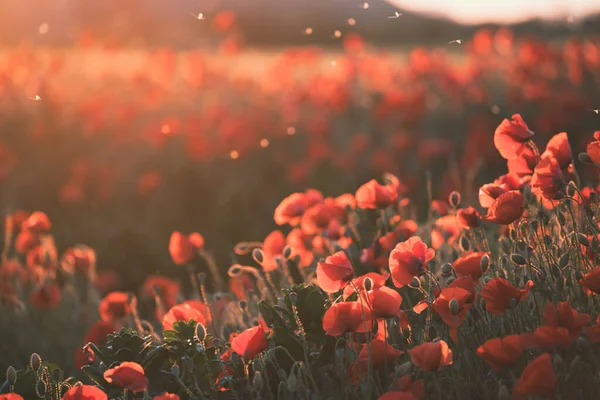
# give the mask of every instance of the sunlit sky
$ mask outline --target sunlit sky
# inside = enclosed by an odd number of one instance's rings
[[[407,11],[428,13],[433,15],[446,17],[460,23],[470,24],[487,23],[518,23],[534,18],[557,20],[565,20],[570,17],[574,20],[587,15],[600,12],[600,0],[387,0],[391,3]]]

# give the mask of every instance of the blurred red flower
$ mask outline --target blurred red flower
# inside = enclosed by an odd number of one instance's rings
[[[503,338],[495,338],[487,341],[477,349],[477,355],[486,361],[495,372],[514,365],[523,352],[523,347],[521,343],[521,337],[518,335],[510,335]]]
[[[552,398],[556,394],[557,380],[556,376],[554,372],[551,359],[549,353],[545,353],[535,359],[525,367],[520,377],[513,388],[513,397],[520,398],[524,398],[528,396],[540,396]]]
[[[50,230],[52,225],[48,216],[43,212],[35,211],[37,212],[32,213],[29,217],[22,222],[21,227],[22,230],[28,230],[34,233],[39,234],[48,233]]]
[[[180,398],[178,395],[169,393],[163,393],[165,394],[158,395],[153,397],[153,400],[180,400]]]
[[[452,364],[453,360],[452,350],[450,350],[446,342],[442,340],[434,342],[428,342],[415,347],[409,351],[411,361],[414,365],[419,367],[424,371],[435,371],[439,370],[443,367]]]
[[[243,357],[245,361],[249,361],[256,357],[261,352],[267,349],[268,343],[265,333],[261,325],[247,329],[240,333],[231,340],[231,347],[232,351]]]
[[[593,162],[597,164],[600,164],[600,131],[596,131],[595,133],[594,131],[594,137],[596,140],[588,144],[586,150],[587,153],[590,157]]]
[[[137,363],[133,362],[122,362],[121,364],[104,372],[104,378],[107,382],[119,387],[126,389],[133,392],[141,392],[147,390],[149,382],[145,374],[143,367]]]
[[[511,190],[499,196],[488,209],[488,213],[483,219],[504,225],[508,225],[521,218],[524,211],[523,202],[523,198],[520,192],[516,190]]]
[[[591,322],[591,316],[587,314],[576,311],[567,301],[556,303],[551,302],[546,305],[543,312],[543,318],[546,325],[557,328],[562,327],[568,330],[572,340],[576,339],[580,334],[585,326]]]
[[[195,320],[196,322],[206,326],[208,321],[210,321],[210,310],[207,305],[197,300],[188,300],[181,304],[173,306],[164,316],[162,320],[162,325],[164,330],[173,330],[173,324],[178,321],[183,321],[188,322],[191,320]]]
[[[511,301],[515,301],[514,305],[523,300],[529,295],[530,290],[534,285],[533,281],[528,281],[524,289],[520,289],[514,286],[507,280],[503,278],[497,277],[492,279],[482,287],[480,294],[486,303],[486,309],[493,315],[499,315],[511,307]]]
[[[102,299],[99,305],[99,313],[102,320],[109,322],[121,320],[126,317],[131,313],[130,294],[123,292],[111,292]],[[131,300],[132,304],[136,303],[135,297],[132,296]]]
[[[108,397],[106,393],[98,387],[89,385],[77,385],[68,390],[62,397],[61,400],[108,400]]]
[[[372,316],[370,311],[367,307],[363,307],[360,302],[340,302],[332,305],[325,313],[323,320],[323,328],[328,336],[340,336],[347,332],[359,332],[371,331],[373,327]]]
[[[204,238],[198,233],[194,233],[187,235],[182,234],[181,232],[176,231],[171,234],[169,245],[169,251],[174,262],[179,265],[182,265],[187,263],[194,258],[198,251],[204,247]]]
[[[264,240],[263,245],[263,256],[262,267],[265,272],[271,272],[277,269],[278,266],[275,258],[281,255],[286,244],[284,235],[281,231],[275,230],[268,235]]]
[[[508,160],[516,158],[527,148],[527,143],[534,134],[523,120],[520,114],[514,114],[511,118],[511,120],[505,119],[502,122],[497,128],[494,134],[494,145],[500,153],[502,157]]]
[[[365,209],[382,209],[393,205],[397,197],[397,192],[390,187],[378,184],[376,180],[373,179],[359,187],[355,194],[357,207]]]
[[[60,304],[62,297],[62,293],[60,288],[57,283],[53,282],[48,282],[37,286],[31,294],[30,299],[31,304],[35,307],[42,310],[48,310],[56,307]]]

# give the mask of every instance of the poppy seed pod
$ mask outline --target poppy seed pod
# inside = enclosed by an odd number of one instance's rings
[[[292,253],[292,251],[291,247],[286,245],[283,250],[282,254],[285,259],[289,259]]]
[[[39,371],[42,365],[42,360],[40,356],[36,353],[33,353],[30,358],[30,365],[31,369],[35,372]]]
[[[36,393],[40,398],[45,398],[46,390],[46,384],[42,379],[38,380],[35,387]]]
[[[560,268],[565,268],[568,264],[570,260],[570,256],[569,253],[564,253],[560,258],[558,264]]]
[[[174,364],[171,368],[170,372],[172,372],[170,373],[176,377],[179,377],[180,375],[180,369],[178,365],[176,364]]]
[[[7,369],[6,374],[6,378],[9,383],[9,384],[13,385],[16,383],[17,379],[17,373],[14,367],[10,366]]]
[[[589,241],[587,237],[583,234],[581,233],[577,233],[576,238],[579,243],[584,246],[587,247],[589,246]]]
[[[264,258],[263,256],[263,252],[261,249],[257,248],[255,248],[252,253],[253,258],[258,264],[262,264]]]
[[[459,192],[455,191],[454,191],[449,195],[449,199],[448,201],[451,206],[452,207],[457,209],[460,204],[461,200],[461,196]]]
[[[481,258],[480,262],[480,266],[483,273],[484,272],[485,273],[489,267],[490,263],[490,258],[488,254],[486,254]]]
[[[198,341],[203,342],[206,337],[206,330],[203,324],[201,323],[197,323],[196,328],[196,337]]]
[[[239,266],[235,265],[233,266],[231,266],[228,271],[228,275],[233,278],[237,277],[242,273],[242,269]]]
[[[456,315],[460,312],[459,307],[458,301],[454,298],[452,298],[449,303],[449,308],[453,315]]]
[[[442,275],[447,276],[451,275],[453,270],[452,267],[453,266],[449,263],[446,263],[442,265],[441,269]]]
[[[588,164],[594,164],[593,160],[591,158],[588,153],[584,152],[582,152],[578,154],[578,158],[580,162]]]
[[[566,194],[570,197],[574,197],[577,191],[577,189],[576,184],[572,181],[570,181],[566,187]]]

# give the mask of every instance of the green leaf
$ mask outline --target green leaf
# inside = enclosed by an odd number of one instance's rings
[[[273,339],[276,345],[284,347],[292,356],[296,361],[300,361],[304,360],[304,348],[299,338],[287,329],[282,327],[273,327]]]
[[[82,367],[82,371],[94,382],[104,388],[106,388],[109,386],[108,382],[104,379],[103,374],[100,370],[95,367],[90,365],[87,365]]]
[[[265,321],[269,327],[273,328],[277,326],[286,328],[286,324],[279,314],[273,307],[271,304],[265,301],[261,301],[259,304],[259,309],[262,316]]]

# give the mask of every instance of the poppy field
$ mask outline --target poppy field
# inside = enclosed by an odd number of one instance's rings
[[[199,51],[147,50],[136,53],[83,40],[74,51],[20,47],[0,55],[0,204],[5,211],[0,272],[0,368],[7,372],[0,389],[0,400],[209,399],[594,399],[600,388],[600,204],[598,199],[600,156],[600,41],[575,37],[559,43],[514,36],[508,29],[478,31],[471,39],[440,48],[416,48],[402,55],[376,48],[355,34],[339,35],[343,52],[297,47],[266,56],[251,55],[234,40],[224,40],[216,54]],[[241,68],[234,60],[256,57],[253,67]]]

